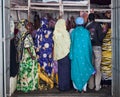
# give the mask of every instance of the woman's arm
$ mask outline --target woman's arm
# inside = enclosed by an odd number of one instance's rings
[[[30,55],[33,61],[34,60],[36,59],[35,55],[34,57],[30,49],[31,48],[27,48],[27,50]]]

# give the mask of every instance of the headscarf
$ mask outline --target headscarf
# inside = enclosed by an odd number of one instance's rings
[[[55,27],[54,34],[58,33],[61,32],[59,33],[64,33],[64,35],[66,31],[67,32],[66,28],[66,24],[64,19],[59,19],[56,24]]]
[[[45,17],[43,18],[42,18],[40,23],[42,28],[47,30],[48,28],[49,30],[48,25],[49,23],[47,18]]]
[[[54,59],[57,60],[64,58],[69,52],[70,44],[70,37],[68,31],[66,29],[66,24],[64,19],[59,19],[56,24],[55,27],[55,29],[53,33],[54,47]]]
[[[23,38],[24,37],[26,32],[27,32],[26,26],[27,24],[27,20],[23,19],[21,19],[18,23],[17,27],[21,38]]]
[[[83,25],[84,23],[84,18],[80,17],[77,17],[75,21],[76,25]]]
[[[48,20],[45,16],[44,18],[42,18],[40,22],[41,26],[37,31],[35,38],[35,43],[37,56],[38,62],[39,62],[41,67],[44,68],[47,73],[47,74],[51,74],[52,68],[52,64],[51,64],[53,61],[52,55],[53,47],[53,43],[52,36],[53,34],[51,30],[49,29],[48,24]]]

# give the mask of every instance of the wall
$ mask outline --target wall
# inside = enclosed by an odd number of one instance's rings
[[[2,53],[2,41],[0,41],[0,54],[1,52],[0,57],[0,65],[1,63],[0,68],[0,97],[4,96],[3,95],[3,90],[4,92],[3,87],[3,60],[2,56],[3,58]],[[2,0],[0,0],[0,40],[2,40],[2,33],[3,29],[2,22]]]
[[[9,95],[9,78],[10,76],[9,77],[10,67],[10,55],[9,57],[10,53],[10,31],[9,27],[10,28],[9,24],[10,10],[10,0],[0,0],[0,20],[1,18],[0,23],[0,97],[7,97],[5,96]]]
[[[28,17],[27,11],[11,11],[10,14],[16,22],[17,21],[20,19],[27,19]]]
[[[112,33],[113,31],[112,38],[112,51],[113,49],[112,54],[113,52],[112,59],[113,57],[112,61],[113,67],[112,65],[113,69],[113,78],[112,89],[113,97],[120,97],[120,0],[112,0]]]

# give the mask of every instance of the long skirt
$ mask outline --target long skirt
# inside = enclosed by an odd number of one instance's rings
[[[71,84],[71,69],[70,60],[68,56],[68,55],[62,59],[58,60],[58,84],[59,90],[64,91],[70,90]]]

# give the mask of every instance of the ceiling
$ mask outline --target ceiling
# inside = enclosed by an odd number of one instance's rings
[[[95,4],[103,5],[107,5],[111,4],[111,0],[90,0],[90,3]]]
[[[90,3],[93,4],[103,5],[107,5],[111,4],[111,0],[90,0]],[[28,1],[28,0],[10,0],[12,5],[13,4],[26,5]],[[85,1],[83,0],[62,0],[65,1]],[[39,1],[43,1],[41,0],[31,0],[32,2]]]

